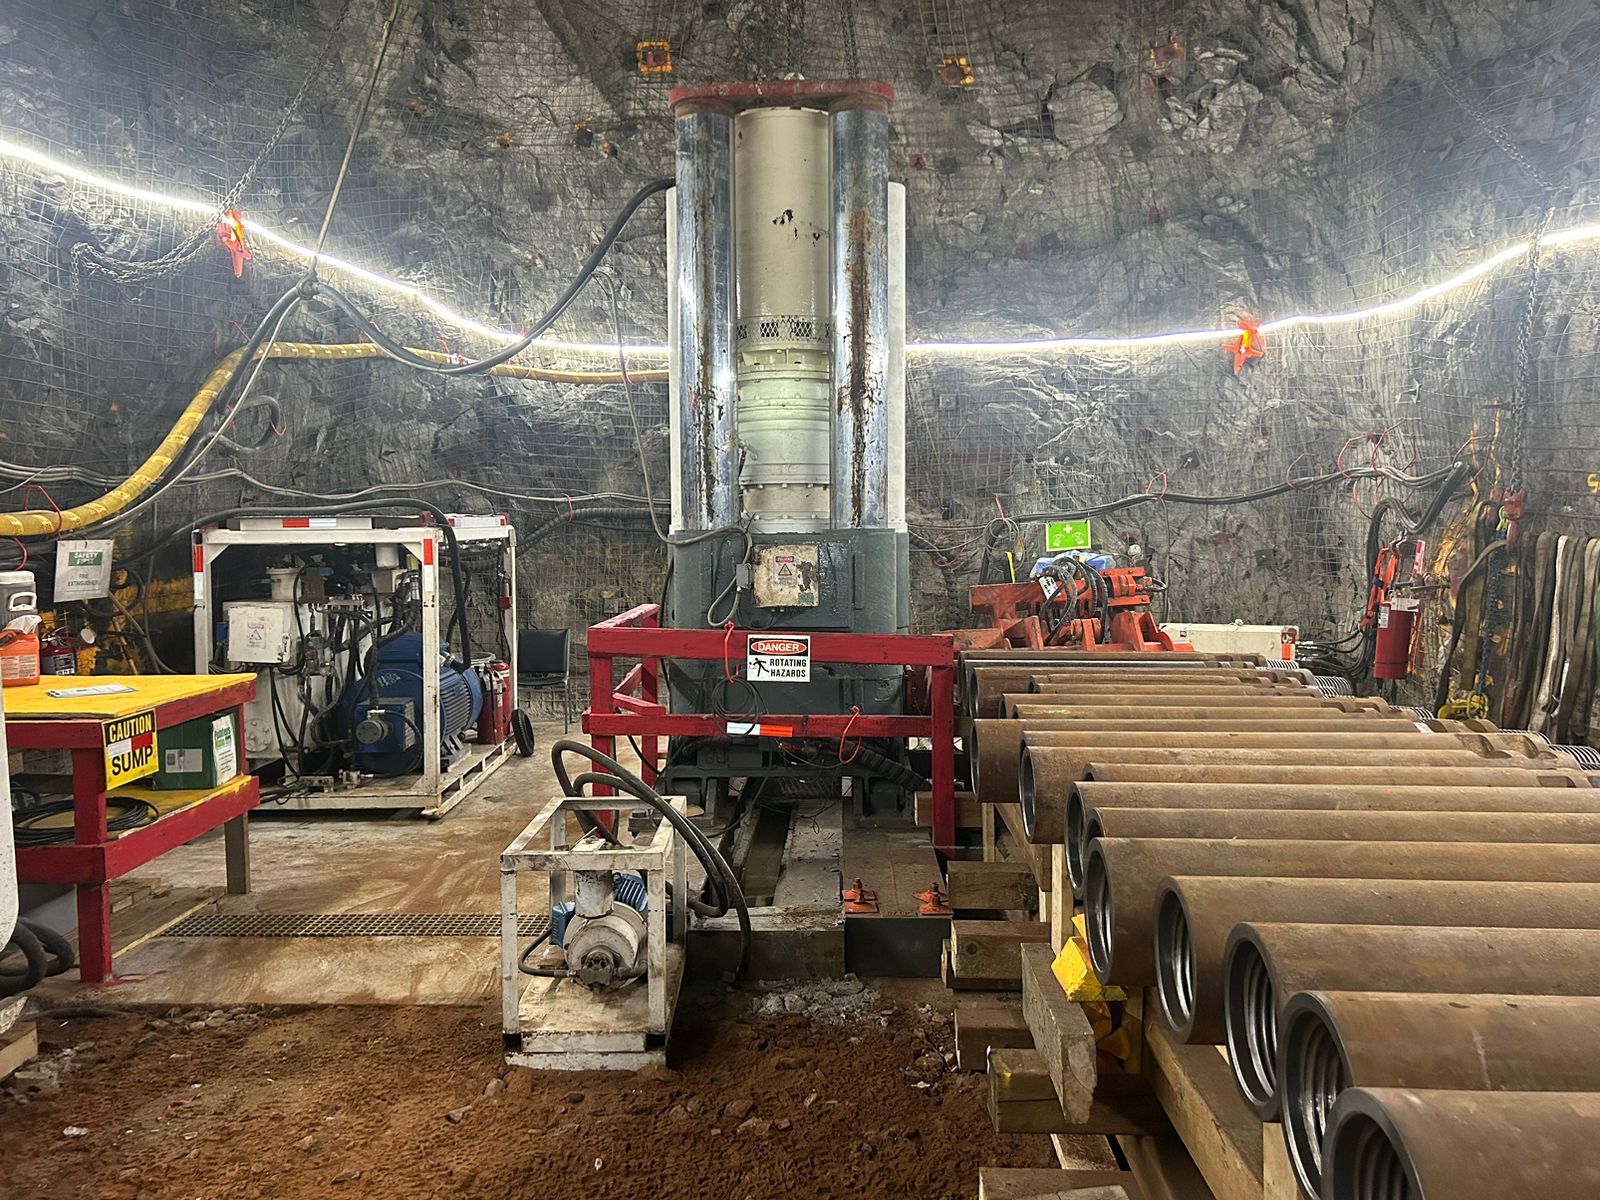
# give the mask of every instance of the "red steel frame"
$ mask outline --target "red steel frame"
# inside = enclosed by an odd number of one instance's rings
[[[596,750],[614,755],[617,738],[636,738],[643,753],[647,781],[654,781],[662,736],[728,735],[729,721],[713,714],[669,712],[660,698],[660,666],[662,659],[744,662],[749,636],[772,636],[772,631],[732,629],[677,629],[660,627],[660,605],[647,603],[591,627],[587,635],[592,699],[581,724]],[[897,665],[928,669],[930,702],[927,714],[890,715],[822,714],[760,716],[760,725],[791,728],[793,738],[929,738],[932,746],[932,834],[935,848],[946,855],[956,849],[954,755],[954,649],[951,635],[809,633],[814,663]],[[618,681],[614,661],[619,658],[640,660]]]
[[[246,814],[259,803],[259,780],[248,775],[232,789],[226,785],[210,798],[114,839],[109,838],[101,719],[68,719],[6,719],[6,741],[12,749],[69,750],[73,764],[74,839],[71,843],[15,848],[19,881],[76,886],[81,981],[99,984],[112,974],[111,916],[109,882],[218,827],[237,819],[239,838],[246,837]],[[239,729],[243,728],[242,705],[256,694],[253,678],[200,695],[154,704],[157,730],[232,709]],[[229,891],[248,891],[248,867],[238,872],[230,861]]]

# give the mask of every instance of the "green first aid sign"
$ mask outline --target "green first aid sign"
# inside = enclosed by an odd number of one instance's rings
[[[1086,519],[1049,522],[1046,527],[1046,550],[1051,553],[1071,550],[1091,549],[1091,533],[1090,520]]]

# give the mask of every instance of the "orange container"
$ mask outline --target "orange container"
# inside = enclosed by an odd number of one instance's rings
[[[0,630],[0,686],[10,687],[37,684],[40,678],[40,642],[36,632],[25,633],[15,630]]]

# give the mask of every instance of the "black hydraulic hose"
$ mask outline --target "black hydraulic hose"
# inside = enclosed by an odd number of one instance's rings
[[[319,279],[311,283],[317,293],[333,301],[361,330],[368,338],[388,355],[415,368],[443,375],[461,375],[482,374],[522,353],[567,310],[598,268],[628,222],[648,199],[675,186],[674,178],[661,178],[648,183],[632,196],[597,244],[564,292],[521,338],[488,357],[468,362],[440,364],[420,357],[382,331],[342,292]]]
[[[1433,709],[1436,715],[1448,701],[1453,662],[1463,630],[1465,609],[1464,593],[1474,578],[1484,567],[1494,554],[1507,548],[1509,540],[1502,538],[1487,545],[1474,560],[1462,577],[1457,590],[1457,599],[1452,617],[1451,633],[1441,660],[1439,679],[1435,689]]]
[[[45,952],[39,940],[22,920],[18,919],[7,947],[14,947],[23,954],[25,962],[21,969],[0,967],[0,997],[9,997],[31,989],[45,978],[47,963]]]
[[[53,960],[46,968],[46,977],[52,977],[63,973],[72,967],[76,961],[75,951],[70,942],[64,937],[48,926],[19,918],[19,925],[25,924],[30,932],[36,937],[47,955]]]
[[[710,877],[716,879],[723,894],[730,899],[737,911],[741,940],[741,954],[733,979],[740,979],[748,968],[752,943],[752,929],[747,902],[736,876],[723,856],[686,815],[666,803],[654,789],[615,759],[573,739],[560,739],[551,746],[553,769],[565,793],[570,796],[578,794],[562,760],[564,754],[570,752],[586,758],[611,774],[629,793],[661,814],[686,841]]]

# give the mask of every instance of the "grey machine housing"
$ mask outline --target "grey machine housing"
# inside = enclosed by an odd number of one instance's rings
[[[668,209],[674,535],[665,624],[680,628],[716,627],[731,619],[741,631],[903,633],[909,630],[909,554],[904,512],[904,189],[888,180],[888,102],[879,95],[851,93],[807,107],[729,107],[699,100],[676,106],[676,188]],[[809,682],[760,682],[758,703],[747,684],[727,682],[722,662],[670,663],[667,682],[672,709],[755,720],[757,715],[904,712],[904,667],[813,664]],[[665,775],[671,790],[693,796],[732,776],[796,775],[797,767],[770,744],[753,738],[707,738],[676,746]],[[900,796],[908,780],[901,747],[886,743],[847,770],[872,802]]]

